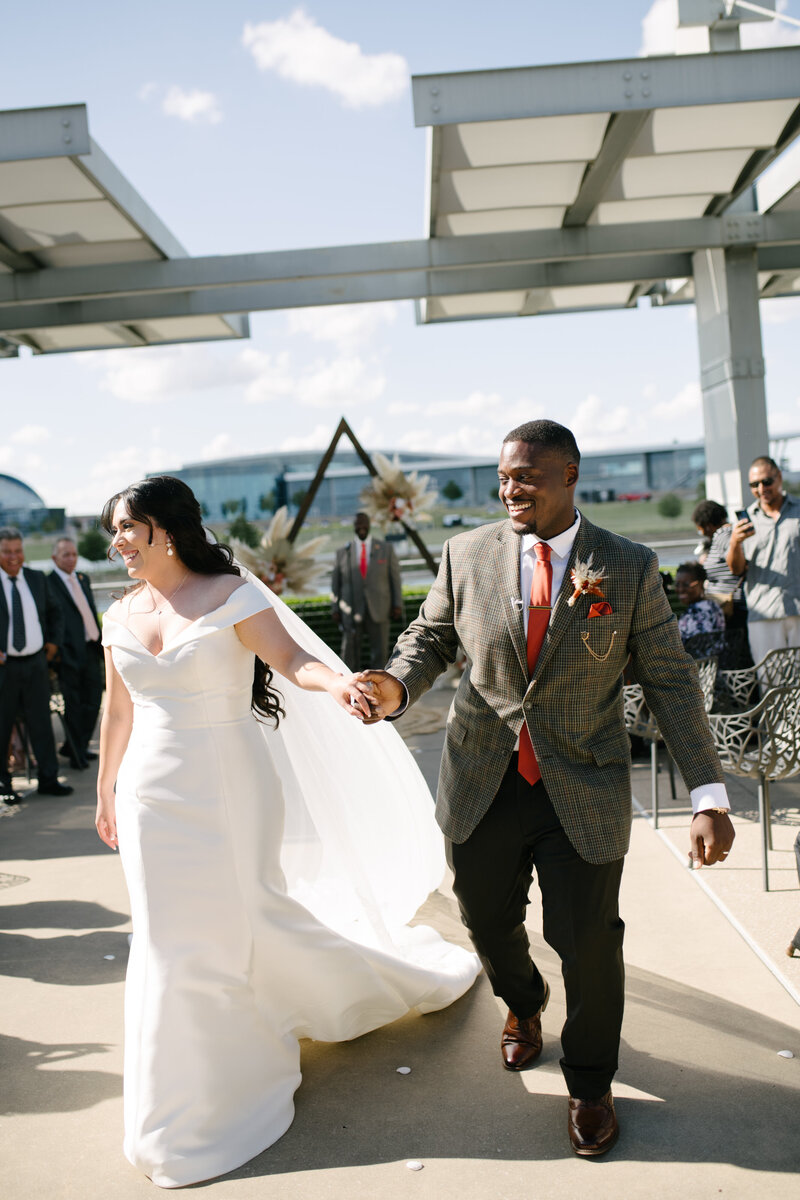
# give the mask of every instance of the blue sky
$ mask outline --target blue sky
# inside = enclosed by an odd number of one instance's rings
[[[249,1],[141,0],[133,7],[84,0],[77,7],[51,5],[33,33],[29,12],[19,5],[3,19],[7,53],[0,85],[0,109],[85,101],[93,137],[193,255],[202,255],[416,238],[423,235],[426,133],[413,127],[410,74],[620,57],[675,50],[673,0],[578,0],[566,6],[542,0],[445,0],[383,5],[360,0]],[[341,414],[346,415],[370,449],[401,448],[494,456],[504,433],[519,421],[546,414],[572,425],[585,449],[693,439],[702,435],[695,322],[693,307],[415,327],[411,303],[253,315],[250,340],[233,344],[117,351],[0,361],[0,383],[6,434],[0,448],[0,469],[21,476],[53,504],[84,514],[143,472],[233,454],[326,445]],[[771,433],[800,431],[800,385],[796,370],[800,299],[762,304]],[[800,31],[770,23],[746,30],[750,42],[799,40]],[[785,12],[800,18],[800,0],[780,0]]]

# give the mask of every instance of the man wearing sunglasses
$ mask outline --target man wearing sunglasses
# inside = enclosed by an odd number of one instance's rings
[[[733,526],[727,558],[728,565],[736,575],[746,572],[745,588],[748,610],[748,633],[753,660],[757,665],[769,650],[791,646],[800,646],[800,500],[784,492],[781,472],[772,457],[760,456],[754,460],[749,469],[749,484],[755,498],[747,510],[748,518],[737,521]]]

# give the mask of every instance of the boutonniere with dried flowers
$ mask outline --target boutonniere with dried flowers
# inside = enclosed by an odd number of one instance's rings
[[[604,599],[604,594],[599,585],[605,580],[605,568],[596,568],[592,566],[593,554],[590,554],[588,561],[584,563],[576,561],[575,566],[571,571],[570,575],[574,590],[568,602],[571,608],[582,595],[592,595]]]

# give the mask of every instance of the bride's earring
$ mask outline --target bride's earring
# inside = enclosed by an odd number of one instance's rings
[[[173,550],[171,541],[166,543],[167,548],[166,550],[167,556],[173,556]]]

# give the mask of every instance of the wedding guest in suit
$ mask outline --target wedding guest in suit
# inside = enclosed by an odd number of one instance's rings
[[[63,536],[56,541],[52,556],[55,568],[48,577],[48,584],[54,601],[61,611],[64,632],[59,647],[59,655],[56,665],[64,700],[67,739],[62,751],[69,758],[72,768],[85,769],[96,755],[89,748],[101,702],[103,689],[103,658],[100,627],[88,576],[76,570],[78,553],[75,541]]]
[[[367,514],[360,512],[354,518],[354,539],[337,552],[332,577],[332,617],[342,628],[342,642],[340,656],[351,670],[358,670],[361,664],[362,637],[365,633],[369,644],[369,660],[372,667],[382,667],[387,661],[390,619],[399,619],[402,614],[402,592],[399,562],[391,543],[370,535],[370,520]]]
[[[13,804],[20,798],[13,792],[8,767],[8,748],[13,726],[18,717],[23,718],[37,764],[39,794],[65,796],[72,793],[72,787],[60,784],[50,711],[50,692],[48,662],[56,656],[62,631],[61,616],[50,595],[44,573],[24,567],[24,550],[20,530],[3,526],[0,530],[0,803]]]
[[[499,494],[510,519],[458,535],[445,543],[438,577],[416,619],[399,640],[386,672],[367,672],[361,677],[374,683],[374,717],[396,715],[426,691],[463,646],[469,658],[449,716],[437,798],[437,819],[443,831],[461,913],[494,990],[510,1009],[500,1040],[503,1067],[519,1071],[534,1064],[542,1050],[541,1017],[551,990],[531,957],[524,919],[534,871],[543,899],[543,935],[561,959],[566,995],[561,1064],[569,1092],[569,1138],[577,1155],[594,1158],[609,1150],[619,1135],[610,1084],[617,1069],[624,991],[619,885],[631,827],[630,747],[623,720],[622,673],[628,659],[691,794],[690,855],[694,868],[724,860],[734,839],[722,773],[710,736],[695,664],[683,650],[652,550],[593,525],[573,508],[580,458],[572,432],[555,422],[539,419],[509,432],[498,460]]]

